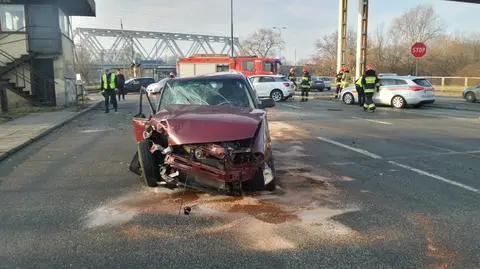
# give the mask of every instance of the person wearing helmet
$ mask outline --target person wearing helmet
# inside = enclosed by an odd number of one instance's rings
[[[303,76],[302,76],[300,85],[301,89],[302,102],[304,101],[308,101],[308,97],[311,84],[311,76],[307,69],[305,67],[303,70]]]
[[[346,87],[350,86],[351,80],[352,80],[352,76],[351,76],[349,67],[345,67],[344,70],[341,81],[341,89],[345,89]]]
[[[336,76],[336,89],[335,98],[338,98],[339,93],[341,90],[341,82],[343,75],[344,67],[341,67],[339,71],[336,75],[335,78]]]
[[[373,101],[373,97],[376,91],[378,91],[378,87],[379,79],[375,70],[374,69],[373,65],[369,64],[366,68],[365,74],[363,76],[362,80],[362,84],[364,88],[365,96],[365,102],[363,105],[363,109],[366,111],[370,112],[374,112],[376,108],[375,105]]]
[[[294,85],[296,91],[297,88],[296,77],[295,69],[293,67],[291,68],[290,68],[288,76],[288,80],[292,81]]]

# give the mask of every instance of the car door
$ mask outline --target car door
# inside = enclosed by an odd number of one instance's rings
[[[264,77],[258,76],[257,77],[253,77],[251,81],[254,86],[255,90],[257,94],[257,96],[262,97],[268,96],[268,94],[266,94],[265,85],[265,84],[260,82],[260,80]]]
[[[279,88],[276,84],[275,80],[273,77],[267,76],[263,76],[265,77],[260,77],[259,82],[262,86],[262,97],[265,96],[270,96],[271,91],[274,89]]]
[[[379,86],[379,91],[375,93],[373,99],[376,104],[390,104],[390,101],[396,84],[394,79],[384,78],[380,78],[379,80],[380,88]]]

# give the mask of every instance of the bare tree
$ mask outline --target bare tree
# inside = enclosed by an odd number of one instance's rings
[[[315,42],[315,54],[313,55],[314,63],[314,67],[315,73],[320,74],[330,75],[334,74],[336,70],[337,52],[337,42],[338,32],[335,32],[324,36]],[[346,55],[344,60],[346,64],[352,68],[355,64],[356,42],[356,35],[355,31],[349,30],[347,33],[347,46]]]
[[[431,5],[420,5],[410,9],[398,18],[394,19],[392,23],[391,34],[401,41],[410,43],[411,44],[418,41],[427,42],[437,37],[441,36],[444,30],[443,23]]]
[[[80,45],[76,47],[75,52],[75,58],[76,62],[75,64],[76,68],[76,72],[80,74],[85,83],[88,84],[90,83],[90,78],[92,70],[92,58],[90,53],[87,48],[81,45]]]
[[[284,42],[279,34],[270,29],[266,28],[261,28],[256,31],[252,34],[243,42],[242,47],[246,52],[250,51],[259,56],[264,57],[270,56],[274,55],[274,48],[280,48],[284,46]]]

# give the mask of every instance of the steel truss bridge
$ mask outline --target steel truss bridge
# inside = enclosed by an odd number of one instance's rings
[[[234,47],[232,48],[231,37],[223,36],[193,34],[145,31],[107,29],[87,28],[77,28],[74,33],[74,38],[77,48],[81,47],[89,53],[93,65],[110,66],[118,66],[132,63],[133,61],[146,60],[160,60],[169,57],[177,58],[182,57],[186,57],[201,53],[210,54],[231,54],[232,49],[236,56],[241,51],[239,39],[234,37]]]

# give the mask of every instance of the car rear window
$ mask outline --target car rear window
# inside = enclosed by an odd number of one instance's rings
[[[426,79],[414,79],[413,82],[418,85],[424,87],[432,87],[432,84]]]

